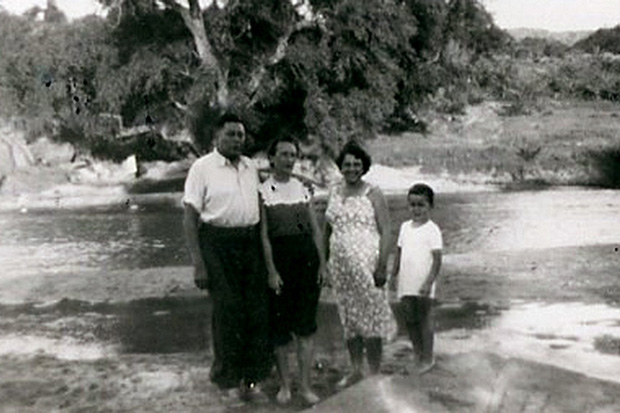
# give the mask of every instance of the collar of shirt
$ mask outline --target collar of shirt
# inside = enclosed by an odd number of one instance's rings
[[[215,156],[216,157],[218,166],[229,166],[235,168],[235,167],[229,159],[224,156],[215,148],[213,151]],[[242,155],[239,157],[239,161],[238,165],[241,165],[245,170],[249,167],[248,163],[249,159]]]

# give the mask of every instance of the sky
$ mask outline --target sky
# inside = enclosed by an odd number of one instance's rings
[[[544,29],[554,31],[595,30],[601,28],[611,28],[620,24],[620,0],[481,0],[487,11],[493,15],[495,23],[503,29],[518,28],[529,28]]]
[[[610,28],[620,24],[620,0],[480,0],[487,10],[492,14],[497,25],[505,29],[525,27],[555,31],[594,30],[600,28]],[[102,12],[102,7],[94,0],[57,0],[58,7],[70,18],[77,18],[86,14]],[[14,13],[21,13],[34,5],[45,6],[46,0],[0,0],[0,5]],[[201,3],[207,3],[209,0],[201,0]]]

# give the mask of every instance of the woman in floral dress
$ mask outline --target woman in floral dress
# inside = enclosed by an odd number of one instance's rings
[[[343,148],[336,161],[344,177],[343,182],[335,186],[330,192],[326,212],[325,234],[328,260],[327,273],[337,298],[338,307],[352,366],[352,373],[340,380],[339,386],[344,387],[363,378],[363,356],[365,347],[370,374],[378,374],[382,357],[382,342],[396,335],[396,323],[390,308],[384,286],[386,282],[386,268],[390,245],[391,229],[388,207],[381,190],[365,182],[362,177],[370,168],[371,158],[356,142],[349,142]]]

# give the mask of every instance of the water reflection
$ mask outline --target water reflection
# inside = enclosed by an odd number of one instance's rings
[[[210,347],[209,326],[211,306],[207,296],[192,297],[157,298],[121,303],[89,303],[73,300],[64,300],[43,306],[28,305],[0,306],[0,324],[3,334],[0,338],[0,356],[9,354],[27,356],[47,355],[70,360],[92,360],[120,353],[152,353],[156,354],[203,351]],[[437,352],[449,354],[476,351],[494,352],[506,357],[516,357],[553,365],[587,374],[594,377],[620,382],[620,309],[600,304],[590,305],[579,303],[513,303],[511,307],[498,308],[491,305],[466,302],[442,304],[437,310]],[[342,332],[335,304],[322,302],[318,310],[317,358],[329,364],[338,365],[345,353]],[[401,327],[399,345],[409,346],[403,327],[398,305],[394,303],[393,308]]]
[[[610,351],[611,346],[616,345],[620,339],[620,309],[601,304],[574,303],[530,303],[516,304],[511,308],[503,310],[497,316],[492,318],[487,328],[474,334],[462,329],[454,329],[441,333],[437,341],[439,352],[456,353],[472,351],[492,351],[507,357],[516,357],[553,365],[587,374],[594,377],[620,382],[620,352]]]
[[[108,350],[114,348],[116,352],[129,353],[168,353],[205,350],[210,346],[210,331],[211,302],[207,296],[173,297],[144,299],[120,303],[90,303],[82,301],[65,299],[44,305],[26,304],[0,306],[0,327],[9,337],[14,349],[21,332],[31,328],[39,334],[40,345],[27,344],[22,352],[28,353],[43,348],[52,353],[61,348],[63,342],[51,338],[63,334],[64,346],[70,351],[80,343],[85,348],[94,343],[99,347],[103,342]],[[492,319],[500,315],[500,310],[489,305],[473,303],[439,306],[437,313],[437,324],[440,331],[457,328],[476,329],[488,327]],[[335,303],[322,302],[317,312],[317,345],[321,353],[332,354],[344,351],[343,333]],[[398,303],[393,303],[392,308],[399,324],[399,335],[406,335],[403,318]],[[34,343],[36,335],[23,335],[25,343]],[[0,354],[7,354],[2,352],[2,343],[0,339]],[[98,354],[95,350],[91,349],[92,354]]]
[[[190,263],[183,236],[181,209],[164,202],[161,206],[150,204],[133,211],[118,208],[0,214],[0,265],[4,270],[2,277],[17,276],[30,273],[78,271],[82,268],[115,269],[130,269],[186,265]],[[443,230],[446,254],[496,250],[540,249],[574,245],[587,245],[620,242],[620,191],[591,190],[574,188],[528,192],[496,192],[439,194],[433,216]],[[393,195],[388,198],[396,232],[401,222],[409,217],[404,195]],[[324,207],[324,202],[318,202],[319,213]]]
[[[131,212],[115,210],[52,211],[23,214],[0,214],[0,231],[3,235],[0,241],[0,265],[6,269],[5,275],[19,275],[41,272],[60,272],[75,271],[81,268],[116,269],[146,268],[163,266],[184,265],[189,263],[184,243],[179,211],[175,209]]]

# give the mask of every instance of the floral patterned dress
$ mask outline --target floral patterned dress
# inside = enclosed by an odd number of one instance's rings
[[[342,186],[337,186],[330,192],[326,212],[326,218],[332,228],[330,240],[330,255],[327,265],[337,299],[338,308],[346,339],[350,339],[356,336],[371,337],[380,337],[391,340],[396,334],[396,323],[388,302],[386,289],[375,288],[373,274],[379,258],[380,236],[375,217],[374,207],[367,195],[370,188],[359,195],[346,197],[342,195]]]

